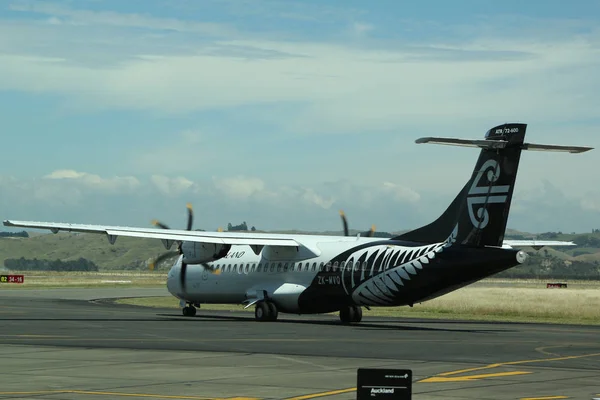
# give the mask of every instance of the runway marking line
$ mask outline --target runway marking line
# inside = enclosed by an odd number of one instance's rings
[[[479,375],[464,376],[449,378],[445,378],[461,374],[492,369],[500,367],[515,365],[529,364],[556,361],[561,361],[575,359],[594,357],[600,356],[600,353],[593,353],[574,356],[570,356],[530,360],[525,360],[490,364],[485,366],[459,370],[442,373],[435,376],[418,381],[418,383],[437,382],[447,382],[466,381],[470,379],[478,379],[474,377],[481,379],[502,376],[509,376],[505,374],[519,375],[532,373],[530,372],[518,371],[503,373]]]
[[[284,399],[287,400],[303,400],[312,399],[320,397],[332,396],[334,395],[353,392],[356,391],[356,388],[348,388],[346,389],[342,389],[323,392],[310,394],[287,398]]]
[[[520,371],[513,371],[509,372],[505,372],[486,374],[451,377],[436,376],[419,381],[418,383],[432,383],[455,382],[463,382],[475,380],[491,378],[500,377],[514,376],[521,375],[532,374],[532,372]]]
[[[172,395],[150,394],[116,392],[93,391],[74,390],[49,390],[45,391],[14,392],[0,392],[0,395],[33,395],[56,394],[74,394],[89,395],[104,396],[127,397],[150,398],[192,400],[261,400],[257,398],[247,397],[228,397],[224,398],[206,397],[192,396]]]

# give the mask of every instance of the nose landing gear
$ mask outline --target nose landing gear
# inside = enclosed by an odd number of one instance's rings
[[[196,315],[196,309],[193,304],[188,304],[188,305],[182,308],[182,312],[183,316],[192,317]]]

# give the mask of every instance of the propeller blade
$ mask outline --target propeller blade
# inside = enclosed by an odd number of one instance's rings
[[[187,264],[182,261],[181,269],[180,274],[180,282],[183,289],[184,290],[185,290],[186,276]]]
[[[372,225],[371,229],[367,232],[366,237],[373,237],[376,229],[375,225]]]
[[[170,251],[161,254],[150,262],[149,267],[150,271],[154,270],[155,266],[159,264],[161,262],[167,259],[172,257],[177,256],[180,254],[178,251]]]
[[[213,274],[219,275],[221,272],[221,270],[213,267],[205,263],[200,264],[209,272]]]
[[[340,216],[342,220],[343,224],[344,236],[349,236],[349,233],[347,220],[344,212],[342,211],[344,210],[340,210]]]
[[[186,207],[188,211],[187,229],[186,230],[190,231],[192,230],[193,222],[193,211],[191,203],[187,203]]]
[[[165,224],[164,224],[157,220],[152,220],[152,224],[155,226],[159,227],[163,229],[171,229]]]

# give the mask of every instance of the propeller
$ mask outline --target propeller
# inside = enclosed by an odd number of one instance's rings
[[[183,254],[182,249],[183,241],[177,241],[177,251],[170,251],[163,253],[151,261],[149,265],[150,270],[154,269],[155,265],[167,259]],[[194,216],[192,205],[188,202],[186,206],[187,210],[187,220],[186,231],[192,231]],[[185,290],[185,280],[187,268],[187,264],[182,261],[180,276],[181,285]],[[153,220],[151,224],[163,229],[170,229],[169,226],[157,220]],[[202,263],[206,270],[212,273],[217,273],[220,272],[206,263]]]
[[[342,220],[343,226],[344,236],[350,236],[349,233],[348,224],[346,216],[343,210],[340,210],[340,216]],[[366,234],[361,234],[361,236],[369,237],[373,237],[376,228],[375,225],[372,225],[370,230],[365,233]]]

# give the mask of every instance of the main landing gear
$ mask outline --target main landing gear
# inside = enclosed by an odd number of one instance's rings
[[[278,310],[275,304],[269,301],[261,301],[256,304],[255,313],[255,317],[257,321],[273,321],[277,320],[278,314]]]
[[[189,304],[182,308],[182,310],[183,316],[192,317],[196,315],[196,309],[193,304]]]
[[[353,323],[359,323],[362,319],[362,308],[359,306],[348,306],[341,309],[339,315],[341,322],[346,324]]]

